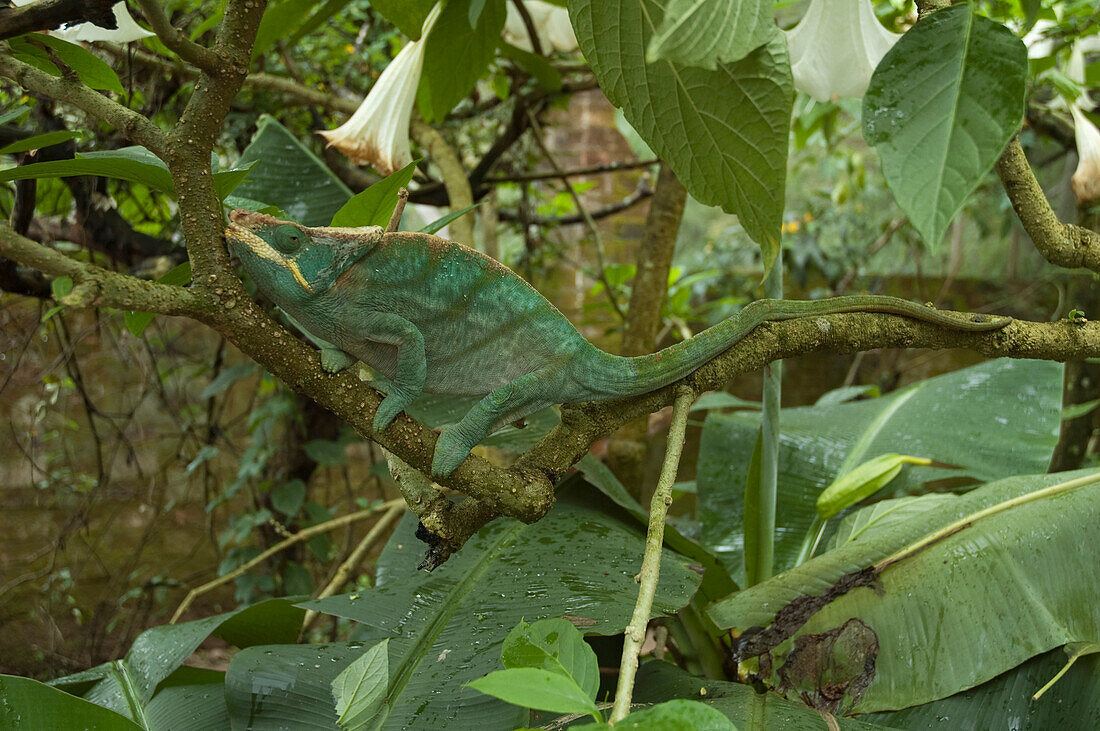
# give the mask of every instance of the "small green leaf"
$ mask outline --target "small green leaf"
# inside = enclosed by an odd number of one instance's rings
[[[525,667],[495,671],[466,685],[512,704],[534,709],[562,713],[599,714],[596,705],[572,679],[564,675],[539,668]]]
[[[1096,399],[1077,404],[1074,404],[1064,407],[1061,412],[1061,420],[1066,421],[1073,420],[1090,413],[1100,405],[1100,399]]]
[[[66,276],[62,276],[54,279],[51,283],[51,291],[54,299],[59,301],[73,290],[73,282],[71,278]]]
[[[252,161],[241,166],[227,170],[223,170],[213,173],[214,187],[219,200],[223,200],[227,198],[231,192],[244,182],[253,167],[255,167],[258,161]]]
[[[389,638],[377,643],[349,665],[331,683],[331,691],[336,703],[337,725],[345,731],[368,728],[373,722],[382,708],[389,682],[388,651]]]
[[[224,391],[235,382],[251,375],[259,369],[254,363],[244,363],[232,366],[220,372],[202,392],[198,399],[204,401],[217,395]]]
[[[695,411],[708,410],[720,408],[736,408],[743,409],[760,410],[761,406],[760,402],[744,400],[726,392],[718,391],[707,393],[700,397],[692,406],[690,411]]]
[[[420,160],[418,159],[372,185],[349,200],[332,217],[331,226],[340,227],[386,226],[396,206],[400,189],[408,185]]]
[[[476,203],[457,211],[454,211],[424,226],[419,232],[421,233],[434,234],[451,222],[471,211],[476,209],[481,203]]]
[[[306,486],[302,480],[296,479],[281,483],[272,489],[270,495],[271,506],[288,518],[296,516],[303,504],[306,493]]]
[[[560,72],[550,64],[546,58],[535,53],[529,52],[506,43],[502,43],[500,47],[500,55],[512,61],[538,82],[544,88],[550,91],[559,91],[562,87],[562,78]]]
[[[19,104],[7,110],[0,114],[0,124],[7,124],[14,121],[31,110],[31,106],[23,104]]]
[[[468,19],[471,30],[472,29],[476,28],[479,19],[486,4],[486,0],[470,0],[468,11]]]
[[[584,640],[582,633],[566,619],[556,618],[540,620],[532,624],[521,621],[507,636],[502,647],[501,660],[506,669],[526,667],[540,668],[561,674],[572,679],[587,697],[594,699],[599,689],[598,661],[594,651]]]
[[[632,712],[616,726],[637,731],[665,731],[669,729],[691,729],[695,731],[738,731],[733,722],[719,711],[699,701],[680,699],[667,701],[653,706]]]
[[[321,466],[337,466],[347,463],[347,458],[345,447],[347,442],[317,439],[309,441],[303,445],[303,449],[310,458]]]
[[[817,510],[820,517],[826,520],[836,515],[846,508],[872,495],[895,478],[906,463],[924,465],[932,464],[930,459],[897,454],[883,454],[864,462],[849,472],[839,477],[822,492],[817,500]]]
[[[81,82],[93,89],[105,90],[122,94],[124,90],[115,71],[105,62],[81,46],[50,35],[36,33],[22,38],[33,38],[33,42],[48,46],[53,53],[76,73]]]
[[[58,130],[28,137],[14,142],[0,148],[0,154],[10,154],[48,147],[73,139],[78,136],[78,131]]]
[[[930,247],[938,245],[947,226],[997,160],[1023,120],[1028,65],[1027,48],[1007,27],[978,15],[973,4],[963,3],[934,12],[921,20],[903,35],[877,66],[863,101],[863,127],[865,139],[879,150],[885,177],[898,203]]]

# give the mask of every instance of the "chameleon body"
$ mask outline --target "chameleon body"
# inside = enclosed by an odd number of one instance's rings
[[[393,383],[372,422],[376,431],[384,429],[421,392],[484,397],[455,425],[442,431],[433,457],[433,474],[448,476],[477,444],[497,428],[553,404],[617,398],[646,393],[683,378],[739,341],[763,322],[848,312],[892,313],[965,331],[987,331],[1005,327],[1012,318],[946,312],[897,298],[880,296],[847,296],[818,301],[758,300],[746,306],[738,315],[655,354],[629,358],[606,353],[587,341],[560,311],[514,272],[474,249],[431,235],[405,232],[383,233],[382,228],[308,228],[250,211],[236,210],[226,231],[227,242],[262,292],[285,311],[322,345],[322,365],[333,372],[361,360]]]

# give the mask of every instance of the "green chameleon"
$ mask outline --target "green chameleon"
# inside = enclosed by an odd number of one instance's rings
[[[619,398],[646,393],[681,379],[732,346],[763,322],[847,312],[892,313],[965,331],[987,331],[1005,327],[1012,318],[944,312],[897,298],[881,296],[845,296],[821,301],[757,300],[734,317],[653,355],[628,358],[608,354],[587,341],[555,307],[518,275],[489,257],[460,244],[427,234],[402,232],[384,233],[382,228],[305,227],[251,211],[234,210],[225,234],[229,245],[260,290],[322,344],[322,367],[333,373],[361,360],[393,383],[374,417],[373,430],[382,431],[420,392],[483,396],[459,422],[440,433],[431,468],[436,476],[448,476],[478,443],[499,427],[553,404]]]

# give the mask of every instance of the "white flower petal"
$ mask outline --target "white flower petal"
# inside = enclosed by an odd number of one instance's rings
[[[441,10],[441,4],[436,3],[425,21],[420,39],[407,44],[383,71],[355,113],[339,128],[319,132],[328,142],[328,146],[334,147],[356,164],[373,166],[381,175],[388,175],[410,163],[412,159],[409,143],[409,125],[423,63],[426,40]]]
[[[1072,178],[1072,187],[1079,202],[1100,199],[1100,131],[1077,106],[1073,105],[1071,109],[1074,121],[1076,145],[1080,161]]]
[[[118,26],[116,30],[105,29],[88,22],[71,25],[58,30],[50,31],[50,34],[71,42],[81,42],[110,41],[120,43],[124,43],[155,35],[138,26],[126,8],[125,2],[118,2],[112,8]],[[17,7],[27,5],[38,0],[12,0]]]
[[[548,54],[553,52],[574,53],[578,48],[578,44],[570,22],[567,9],[541,0],[526,0],[524,4],[532,20],[542,51]],[[501,35],[507,43],[529,52],[533,51],[527,28],[513,2],[508,2],[506,21]]]
[[[885,54],[901,36],[884,28],[875,15],[869,0],[812,0],[804,17],[787,35],[795,87],[821,102],[840,97],[860,97],[865,93],[874,69]]]

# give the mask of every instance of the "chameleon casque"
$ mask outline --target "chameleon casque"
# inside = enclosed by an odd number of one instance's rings
[[[372,421],[375,432],[384,429],[420,392],[483,396],[458,424],[444,429],[437,442],[432,467],[435,476],[448,476],[478,443],[499,427],[553,404],[619,398],[646,393],[681,379],[726,350],[764,322],[848,312],[891,313],[970,332],[1002,329],[1011,317],[952,313],[893,297],[858,295],[816,301],[758,300],[746,306],[738,315],[655,354],[628,358],[608,354],[587,341],[555,307],[517,274],[489,257],[463,245],[428,234],[383,231],[381,227],[348,228],[306,227],[252,211],[234,210],[225,234],[231,249],[262,292],[322,343],[322,365],[332,373],[361,360],[393,383]]]

